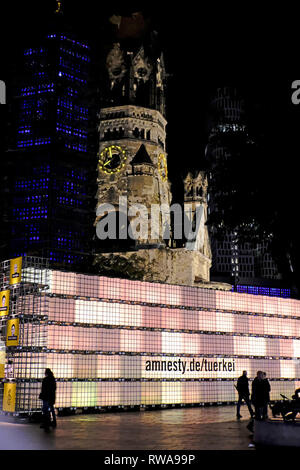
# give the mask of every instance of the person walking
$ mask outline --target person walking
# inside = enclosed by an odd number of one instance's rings
[[[240,413],[240,408],[243,401],[244,400],[247,405],[249,412],[251,417],[253,417],[254,413],[251,406],[249,388],[249,380],[247,376],[247,371],[244,370],[242,376],[239,377],[237,383],[236,387],[239,396],[237,406],[237,419],[239,419],[242,417]]]
[[[269,381],[268,381],[266,372],[263,372],[263,376],[264,392],[264,398],[263,415],[263,419],[267,419],[268,417],[268,405],[270,402],[270,393],[271,389]]]
[[[252,396],[251,398],[255,408],[255,419],[260,420],[264,419],[265,409],[267,403],[266,384],[264,380],[263,373],[262,371],[257,371],[257,375],[252,384]]]
[[[42,413],[43,421],[41,427],[47,430],[51,424],[51,426],[56,427],[56,419],[54,407],[56,396],[56,385],[55,378],[51,369],[47,368],[45,371],[45,376],[42,382],[42,387],[41,392],[39,397],[43,402],[42,409]],[[52,416],[52,421],[50,420]]]

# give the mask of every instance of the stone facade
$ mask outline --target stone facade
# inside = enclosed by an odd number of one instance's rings
[[[128,227],[135,223],[149,228],[132,241],[131,249],[115,249],[111,252],[99,249],[95,257],[95,263],[100,273],[142,280],[158,281],[173,284],[210,286],[211,248],[206,224],[207,214],[207,179],[203,171],[193,175],[189,173],[184,182],[184,200],[181,207],[182,221],[188,221],[194,236],[186,239],[186,232],[177,246],[169,209],[172,202],[171,186],[168,177],[166,142],[165,95],[164,91],[166,75],[162,56],[147,55],[143,46],[131,52],[122,48],[121,44],[115,43],[108,54],[106,62],[107,85],[113,106],[103,106],[100,112],[99,134],[100,140],[98,173],[97,212],[95,227],[104,220],[105,215],[101,210],[105,203],[113,206],[112,210],[123,212],[119,198],[126,198]],[[146,212],[130,213],[130,207],[144,205]],[[155,205],[159,208],[157,218],[152,210]],[[198,230],[194,230],[199,220]]]
[[[128,206],[143,204],[150,214],[152,205],[171,204],[170,182],[161,174],[159,163],[162,157],[167,162],[167,156],[165,151],[166,127],[166,121],[159,111],[144,108],[136,106],[119,106],[102,110],[100,114],[100,124],[99,128],[100,138],[99,158],[105,149],[115,146],[124,150],[124,166],[118,171],[108,174],[99,167],[98,174],[97,209],[101,204],[110,203],[118,210],[120,196],[126,197]],[[163,232],[162,227],[167,223],[171,223],[162,214],[160,218],[161,229],[157,228],[156,232],[160,232],[156,240],[142,238],[136,241],[136,245],[145,244],[161,244],[163,240]],[[136,216],[129,216],[130,223]],[[117,132],[121,133],[122,137],[117,138]],[[141,157],[135,159],[139,152]],[[98,216],[96,222],[100,221]]]

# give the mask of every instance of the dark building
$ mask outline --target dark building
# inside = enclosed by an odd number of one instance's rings
[[[8,199],[9,183],[9,173],[7,165],[2,164],[2,170],[0,174],[0,209],[1,213],[0,236],[0,256],[2,260],[4,258],[8,248],[9,232],[8,218],[9,214],[9,203]],[[8,131],[9,127],[8,122],[8,109],[7,105],[1,104],[0,107],[0,126],[1,130],[0,139],[0,151],[1,161],[4,161],[3,157],[7,151],[8,145]]]
[[[271,255],[268,240],[260,240],[258,244],[239,240],[239,233],[234,230],[225,230],[221,235],[212,227],[210,231],[212,254],[211,280],[228,281],[236,286],[241,285],[273,287],[282,287],[281,275],[276,264]],[[219,87],[216,92],[211,102],[210,111],[210,123],[209,138],[205,156],[210,162],[210,186],[216,186],[215,175],[226,162],[234,157],[244,159],[245,157],[243,153],[247,146],[254,144],[248,132],[244,100],[235,87]],[[218,200],[223,196],[227,196],[224,191],[225,184],[223,190],[215,188],[209,199],[208,206],[210,215],[219,211]],[[227,188],[229,192],[232,188]]]
[[[93,88],[90,82],[91,60],[91,51],[87,41],[82,40],[65,25],[59,1],[58,10],[48,32],[38,37],[30,46],[25,47],[19,77],[12,86],[12,100],[13,132],[10,147],[6,155],[7,165],[13,162],[14,173],[9,181],[5,204],[9,206],[8,224],[10,233],[7,257],[26,255],[35,255],[47,257],[55,265],[75,269],[90,262],[92,249],[94,209],[95,205],[94,198],[96,179],[96,165],[95,124],[96,108],[95,99],[90,99]]]

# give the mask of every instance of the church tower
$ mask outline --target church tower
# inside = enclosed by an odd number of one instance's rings
[[[136,14],[131,17],[112,17],[111,21],[117,23],[116,37],[108,49],[104,62],[101,87],[102,103],[100,113],[99,136],[97,208],[109,203],[118,211],[122,211],[119,200],[126,201],[128,208],[141,204],[147,208],[147,213],[129,213],[127,222],[134,225],[134,219],[138,218],[144,228],[136,231],[141,233],[138,238],[132,240],[131,247],[135,249],[146,248],[150,249],[165,246],[164,238],[164,230],[170,223],[168,215],[161,211],[157,223],[157,227],[151,232],[150,222],[155,223],[151,218],[151,206],[156,205],[171,205],[170,185],[168,180],[166,142],[165,93],[166,74],[163,55],[157,50],[153,34],[143,36],[147,25],[138,38],[132,37],[134,28],[141,20],[141,16]],[[101,214],[96,217],[96,225],[101,218]]]
[[[98,189],[96,194],[97,208],[95,223],[97,236],[100,240],[96,249],[95,264],[98,273],[150,281],[156,281],[182,285],[194,285],[210,287],[209,274],[211,263],[210,244],[205,224],[207,215],[206,197],[207,181],[202,173],[185,181],[186,193],[175,215],[168,173],[168,158],[166,146],[166,73],[164,59],[156,40],[156,34],[147,28],[148,24],[140,14],[134,14],[129,17],[113,16],[110,20],[115,28],[113,39],[107,47],[102,59],[101,106],[99,117],[99,148],[97,174]],[[116,243],[109,239],[107,244],[103,243],[100,235],[105,234],[105,222],[110,222],[110,216],[116,219]],[[185,235],[177,237],[175,233],[178,228],[180,233],[185,221],[189,221],[187,225],[191,228],[192,237],[186,242]],[[193,232],[192,227],[200,208],[201,212],[199,231]],[[135,237],[125,236],[131,233],[132,227],[136,228]],[[181,241],[176,248],[176,238]],[[192,188],[192,194],[189,194],[189,184]],[[138,210],[131,211],[132,207]]]
[[[207,217],[207,195],[208,181],[206,172],[198,171],[193,173],[189,172],[184,180],[184,209],[185,217],[189,220],[191,228],[194,234],[191,240],[187,240],[185,246],[187,251],[194,253],[191,269],[194,269],[193,278],[195,284],[202,282],[210,278],[211,256],[211,249],[208,229],[206,225]]]

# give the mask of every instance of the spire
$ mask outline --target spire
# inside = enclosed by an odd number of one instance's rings
[[[133,12],[127,15],[118,15],[114,14],[109,18],[109,22],[115,27],[115,33],[117,38],[122,39],[129,39],[127,38],[136,39],[140,39],[145,35],[148,30],[150,25],[149,20],[145,19],[143,13],[138,11],[139,12]]]
[[[153,163],[146,149],[144,144],[142,144],[134,157],[131,162],[131,165],[140,164],[144,164],[153,165]]]

